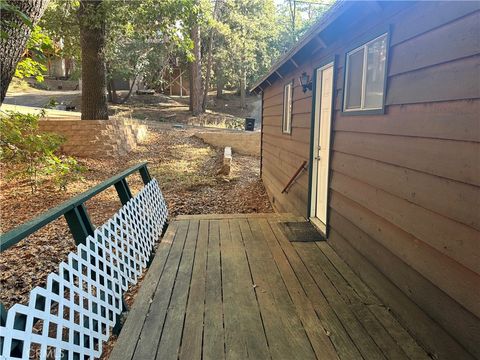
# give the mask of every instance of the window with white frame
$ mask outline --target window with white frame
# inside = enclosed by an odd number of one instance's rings
[[[291,128],[292,106],[292,101],[293,85],[293,81],[284,86],[283,101],[283,105],[282,128],[282,132],[285,133],[290,134],[291,132]]]
[[[344,107],[344,111],[352,111],[373,110],[382,109],[385,89],[386,64],[387,50],[387,34],[384,34],[346,54],[346,70]]]

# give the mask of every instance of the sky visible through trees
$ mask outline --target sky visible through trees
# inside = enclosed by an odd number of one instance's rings
[[[113,79],[124,79],[132,81],[142,81],[147,88],[159,90],[166,86],[165,79],[176,65],[189,72],[193,92],[191,108],[197,114],[205,110],[207,90],[217,87],[217,94],[221,95],[224,88],[237,90],[245,104],[244,98],[250,85],[258,78],[263,75],[278,57],[289,49],[315,20],[326,11],[334,0],[133,0],[50,0],[33,34],[49,47],[36,46],[36,51],[25,51],[23,58],[23,67],[18,66],[16,76],[41,76],[45,69],[44,64],[48,59],[65,58],[76,65],[69,75],[73,80],[83,76],[83,82],[90,83],[88,76],[103,76],[101,68],[105,69],[104,89],[90,89],[89,93],[100,93],[108,91],[110,101],[121,101],[116,94]],[[94,48],[92,42],[82,42],[81,32],[104,39],[102,44]],[[82,54],[97,54],[92,63],[82,58]],[[3,5],[16,2],[8,0],[1,0]],[[91,69],[94,63],[98,63],[95,72]],[[92,11],[81,11],[89,6]],[[90,114],[97,114],[94,108]]]

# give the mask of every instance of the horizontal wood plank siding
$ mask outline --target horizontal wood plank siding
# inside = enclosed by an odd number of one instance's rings
[[[480,178],[478,174],[478,167],[480,152],[480,143],[455,141],[439,139],[385,135],[337,131],[335,137],[334,150],[345,153],[385,162],[410,169],[412,169],[474,185],[480,185]]]
[[[480,122],[477,117],[480,112],[480,99],[431,103],[387,106],[387,113],[383,116],[345,116],[341,113],[337,113],[334,125],[336,130],[341,131],[395,135],[463,141],[480,142]]]
[[[469,99],[473,99],[478,98],[478,94],[480,90],[480,83],[477,77],[471,75],[480,73],[480,56],[476,55],[471,57],[453,61],[436,66],[413,71],[399,75],[389,77],[389,89],[386,101],[387,105],[420,103]]]
[[[302,174],[287,194],[281,194],[282,189],[304,160],[310,160],[310,134],[312,103],[312,91],[302,92],[298,79],[304,71],[313,78],[313,71],[336,56],[334,104],[329,212],[329,239],[332,245],[392,309],[430,351],[442,358],[480,358],[480,303],[480,163],[480,2],[425,2],[394,4],[382,2],[380,7],[367,19],[327,31],[328,46],[305,58],[301,66],[264,90],[262,174],[269,196],[277,210],[307,216],[309,174]],[[388,26],[391,28],[385,114],[351,116],[342,112],[345,53],[371,33],[377,33]],[[294,79],[292,134],[281,133],[283,84]]]
[[[458,19],[449,24],[443,26],[436,31],[431,31],[410,41],[406,41],[394,47],[391,53],[391,58],[389,74],[391,76],[455,60],[472,56],[478,53],[480,45],[480,40],[477,27],[480,20],[480,13],[477,12],[466,16],[465,18]],[[408,60],[412,58],[416,60],[413,62]]]
[[[453,300],[444,294],[434,285],[420,274],[404,263],[387,249],[372,239],[352,223],[334,210],[331,210],[331,222],[332,228],[329,238],[330,243],[343,257],[349,264],[362,271],[357,271],[361,278],[373,288],[381,299],[388,299],[388,306],[399,316],[399,320],[419,339],[424,339],[428,340],[427,346],[431,348],[434,354],[441,359],[473,359],[474,357],[455,339],[455,335],[460,336],[473,344],[478,337],[478,319],[473,318]],[[469,322],[467,326],[450,317],[463,313],[463,318]],[[465,327],[473,331],[465,334]],[[425,308],[431,309],[430,313],[426,314]]]

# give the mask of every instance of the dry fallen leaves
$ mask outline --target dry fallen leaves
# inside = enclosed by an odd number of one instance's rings
[[[5,178],[10,166],[4,164],[0,164],[0,230],[5,232],[82,192],[126,168],[143,161],[148,161],[151,174],[159,181],[170,211],[170,217],[183,214],[271,212],[272,209],[259,175],[259,159],[254,157],[235,155],[230,177],[227,179],[217,175],[221,160],[221,151],[207,145],[192,135],[195,130],[184,130],[174,129],[169,125],[150,122],[149,127],[149,137],[145,143],[125,157],[112,159],[81,159],[80,161],[88,170],[84,177],[84,181],[78,181],[70,185],[66,192],[59,191],[46,181],[37,194],[31,194],[29,186],[17,180]],[[60,218],[20,242],[0,255],[0,301],[8,308],[17,303],[27,303],[29,293],[34,287],[44,285],[49,273],[57,270],[60,262],[66,259],[68,253],[75,250],[74,242],[64,219]],[[121,206],[114,188],[111,188],[88,201],[86,205],[93,223],[98,226],[107,220]],[[142,183],[139,175],[133,175],[127,179],[134,195],[141,188]],[[134,297],[140,285],[135,285],[126,295],[126,300],[129,305],[133,304]],[[105,347],[103,358],[107,359],[116,338],[112,337]]]

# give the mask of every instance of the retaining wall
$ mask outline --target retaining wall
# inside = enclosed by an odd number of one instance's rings
[[[227,147],[231,147],[233,151],[242,154],[247,155],[260,156],[260,140],[261,132],[229,131],[203,131],[195,134],[195,136],[199,137],[205,142],[213,146],[222,148]]]
[[[53,132],[66,137],[66,142],[62,145],[61,150],[66,154],[81,157],[113,157],[124,156],[134,149],[146,138],[147,132],[147,126],[126,119],[102,120],[84,120],[73,119],[69,120],[42,120],[39,122],[41,130],[47,132]]]

